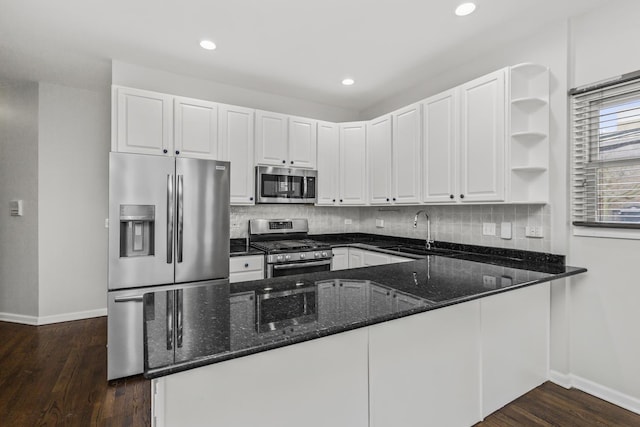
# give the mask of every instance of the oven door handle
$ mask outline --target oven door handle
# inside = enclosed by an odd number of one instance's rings
[[[327,260],[310,262],[302,262],[287,264],[279,264],[273,265],[273,270],[283,270],[303,267],[307,267],[320,266],[331,264],[331,259]]]

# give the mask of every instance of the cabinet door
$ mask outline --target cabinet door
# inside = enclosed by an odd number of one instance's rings
[[[218,159],[218,105],[212,102],[177,97],[174,101],[175,120],[174,124],[175,128],[174,150],[176,155],[187,157],[209,159]]]
[[[424,142],[423,152],[424,156],[423,162],[424,168],[424,189],[423,200],[428,203],[435,202],[452,202],[459,199],[459,194],[457,190],[458,156],[456,152],[458,141],[457,102],[457,89],[453,89],[426,99],[423,104]]]
[[[393,199],[394,203],[413,204],[419,203],[421,199],[422,162],[421,115],[421,104],[414,104],[398,111],[393,114],[393,183]]]
[[[230,335],[230,346],[232,351],[243,348],[249,347],[257,334],[255,327],[255,291],[241,293],[230,295],[229,299],[230,315],[230,321],[233,326],[232,332]]]
[[[348,255],[349,253],[349,248],[333,248],[333,255],[331,267],[331,271],[349,269],[349,259]]]
[[[391,183],[392,177],[392,117],[387,115],[371,121],[367,125],[367,140],[369,187],[369,202],[372,204],[387,204],[391,203],[392,193]]]
[[[390,261],[390,256],[386,254],[381,253],[372,251],[363,251],[363,266],[372,266],[388,264]]]
[[[142,154],[171,155],[173,148],[173,108],[171,96],[159,93],[129,88],[114,87],[113,91],[114,103],[116,110],[113,115],[115,119],[114,139],[112,143],[112,151],[137,153]]]
[[[366,130],[364,122],[355,122],[353,123],[345,123],[340,125],[340,197],[339,201],[341,205],[366,205]]]
[[[256,163],[264,165],[282,166],[287,164],[288,153],[287,144],[287,129],[288,117],[285,115],[264,111],[257,110],[256,113],[256,128],[255,147]]]
[[[316,132],[316,121],[304,118],[294,117],[289,117],[289,131],[288,154],[289,163],[291,166],[298,167],[315,169],[317,164],[316,159],[316,149],[317,145]]]
[[[317,160],[318,174],[317,185],[318,189],[317,194],[317,205],[337,205],[339,189],[339,138],[338,125],[334,123],[324,122],[318,122],[317,127]]]
[[[245,108],[226,105],[219,105],[220,128],[220,159],[231,161],[230,186],[230,201],[232,205],[254,205],[255,173],[253,155],[254,143],[254,110]]]
[[[364,251],[357,249],[350,248],[349,251],[349,268],[358,268],[364,266],[364,261],[363,259]]]
[[[461,169],[460,196],[462,202],[487,201],[504,201],[505,187],[505,70],[500,70],[460,86],[461,129],[460,140],[460,153]]]

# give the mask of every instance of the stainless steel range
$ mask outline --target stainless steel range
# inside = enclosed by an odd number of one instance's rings
[[[250,245],[266,253],[266,273],[268,278],[330,270],[333,254],[329,245],[325,243],[316,241],[308,238],[308,219],[251,219],[249,223]]]

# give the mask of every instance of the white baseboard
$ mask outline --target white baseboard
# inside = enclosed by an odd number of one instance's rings
[[[628,395],[600,384],[594,382],[572,374],[564,374],[554,371],[550,371],[549,376],[549,380],[563,387],[568,388],[573,387],[594,396],[635,413],[640,415],[640,399]]]
[[[549,380],[554,383],[564,388],[568,389],[572,387],[571,375],[558,372],[559,371],[550,370],[549,375]]]
[[[38,316],[31,316],[21,315],[9,313],[0,312],[0,321],[30,325],[38,325]]]
[[[55,315],[36,317],[38,316],[28,316],[9,313],[4,313],[0,312],[0,321],[25,324],[30,325],[43,325],[78,320],[104,316],[108,315],[106,307],[101,309],[97,309],[79,312],[66,313]]]

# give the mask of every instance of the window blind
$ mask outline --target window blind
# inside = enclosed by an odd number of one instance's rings
[[[573,163],[572,174],[572,213],[574,225],[631,228],[640,228],[640,73],[633,73],[634,78],[619,79],[608,83],[571,91]]]

